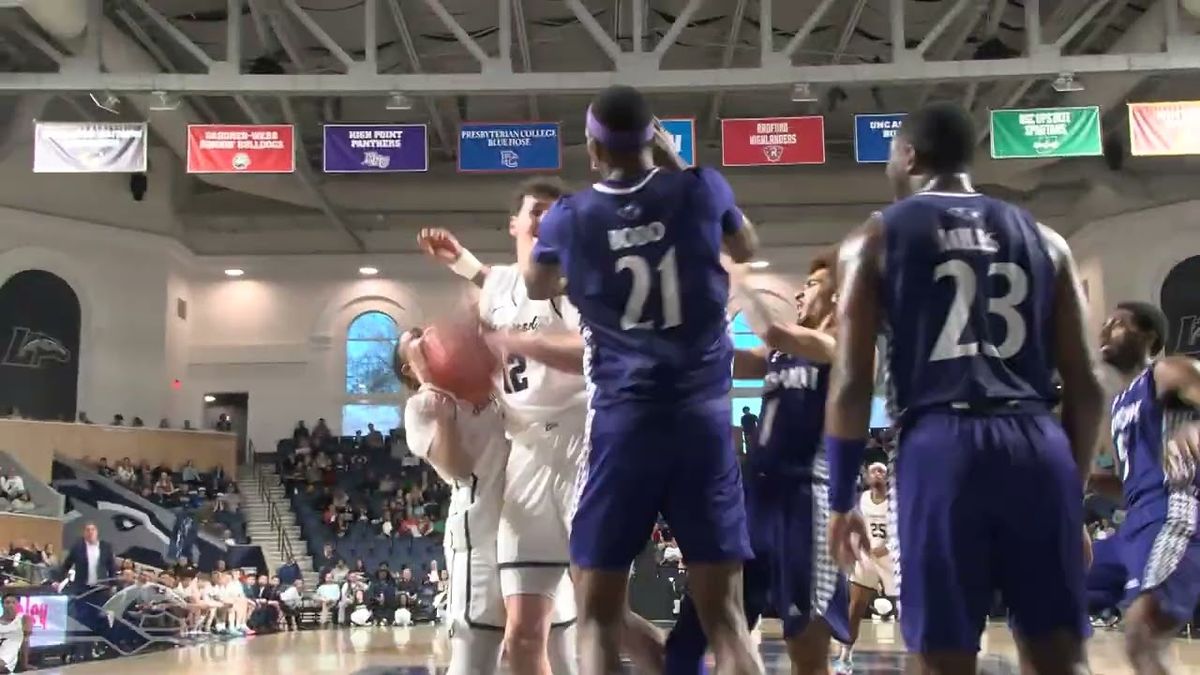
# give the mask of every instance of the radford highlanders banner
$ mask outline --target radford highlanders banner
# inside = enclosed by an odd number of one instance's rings
[[[291,173],[295,171],[294,128],[290,125],[188,125],[187,173]]]
[[[722,119],[722,162],[724,166],[742,166],[820,164],[825,163],[824,120],[819,115],[806,117]]]
[[[33,172],[38,173],[134,173],[145,172],[147,168],[147,123],[107,123],[39,122],[35,126]]]
[[[863,114],[855,116],[855,133],[854,137],[856,162],[861,163],[886,163],[889,159],[891,142],[906,115],[902,114]]]
[[[1161,156],[1200,155],[1200,101],[1179,102],[1128,103],[1131,154],[1135,156]]]
[[[1091,156],[1102,155],[1101,122],[1099,108],[1095,106],[1085,107],[1009,110],[991,110],[991,143],[992,157],[998,159]]]
[[[695,166],[695,120],[691,118],[684,119],[663,119],[659,120],[664,130],[673,137],[675,150],[688,166]]]
[[[561,166],[560,126],[558,122],[530,122],[526,123],[464,123],[460,128],[458,167],[459,172],[521,172],[558,171]]]
[[[373,173],[396,172],[423,172],[428,170],[428,149],[426,124],[404,124],[400,125],[324,125],[323,169],[327,173]]]

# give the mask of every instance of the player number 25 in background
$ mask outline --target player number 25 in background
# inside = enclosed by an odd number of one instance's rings
[[[1001,317],[1005,325],[1003,342],[998,347],[985,341],[959,342],[973,313],[973,304],[976,300],[977,274],[966,261],[953,259],[939,265],[934,269],[935,281],[950,276],[955,282],[955,292],[948,315],[930,356],[929,361],[941,361],[982,354],[994,358],[1007,359],[1020,352],[1026,339],[1027,331],[1024,319],[1017,307],[1027,297],[1029,288],[1027,272],[1018,265],[1010,262],[990,263],[987,272],[988,277],[998,276],[1006,278],[1007,288],[1003,296],[987,298],[987,313]]]
[[[682,324],[682,313],[675,248],[671,246],[663,256],[657,267],[659,279],[655,285],[650,264],[643,255],[626,255],[616,261],[615,268],[618,273],[627,270],[632,274],[632,282],[621,320],[621,330],[658,328],[665,329],[676,327]],[[661,315],[656,322],[653,318],[644,319],[646,304],[653,286],[656,285],[661,294]]]

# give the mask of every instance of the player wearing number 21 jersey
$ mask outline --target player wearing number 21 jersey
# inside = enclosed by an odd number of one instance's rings
[[[613,87],[599,95],[588,112],[589,152],[605,178],[587,189],[563,197],[541,218],[536,241],[518,242],[518,254],[531,298],[553,296],[565,278],[567,296],[580,313],[586,351],[584,371],[590,386],[588,454],[571,534],[571,557],[580,601],[581,673],[620,670],[615,654],[605,647],[614,644],[620,627],[613,622],[626,598],[627,569],[648,540],[659,513],[665,516],[688,563],[692,584],[708,587],[705,625],[726,626],[730,633],[719,636],[717,659],[732,671],[754,672],[761,667],[753,653],[743,615],[732,615],[741,562],[750,556],[740,474],[732,442],[730,401],[732,344],[727,331],[728,275],[720,261],[723,245],[743,263],[753,251],[753,231],[734,203],[732,191],[720,173],[706,169],[663,169],[653,165],[653,154],[667,148],[640,92],[626,87]]]
[[[973,671],[980,636],[996,590],[1003,596],[1020,649],[1046,672],[1067,672],[1082,662],[1082,643],[1087,627],[1084,587],[1083,485],[1089,471],[1104,401],[1085,325],[1082,290],[1066,242],[1020,208],[973,191],[966,174],[976,137],[968,113],[951,104],[933,104],[908,116],[893,143],[888,169],[900,200],[872,218],[842,245],[838,350],[826,421],[833,511],[830,540],[843,564],[852,563],[870,540],[861,515],[854,512],[874,378],[874,349],[879,328],[887,334],[892,403],[898,407],[899,445],[894,469],[901,629],[906,646],[920,655],[926,668],[942,672]],[[1063,422],[1051,412],[1057,402],[1055,371],[1063,380]]]

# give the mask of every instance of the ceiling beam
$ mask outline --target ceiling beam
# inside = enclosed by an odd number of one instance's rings
[[[688,0],[687,4],[677,17],[655,49],[654,54],[655,58],[661,61],[666,52],[674,45],[682,31],[690,24],[693,16],[703,4],[705,0]],[[765,2],[769,5],[769,0],[759,0]]]
[[[169,19],[160,12],[149,5],[146,0],[130,0],[142,13],[154,23],[175,42],[186,51],[206,69],[211,70],[215,62],[197,44],[171,23]]]
[[[289,11],[314,38],[349,71],[355,69],[357,62],[294,0],[279,0],[283,7]]]
[[[418,74],[423,73],[423,67],[404,14],[398,0],[387,0],[387,6],[389,10],[403,49],[409,61],[412,72]],[[423,96],[422,99],[435,132],[445,157],[453,158],[455,143],[448,133],[442,117],[435,101],[431,96]]]
[[[889,11],[889,37],[892,43],[892,63],[901,63],[907,51],[907,45],[904,4],[905,0],[890,0]]]
[[[523,4],[523,0],[512,0],[513,17],[514,21],[519,53],[523,72],[532,72],[531,53]],[[534,120],[540,120],[540,108],[537,95],[532,93],[528,95],[529,119]]]
[[[46,40],[39,33],[23,23],[17,22],[11,28],[15,33],[31,46],[41,52],[48,58],[61,65],[70,57],[51,44]]]
[[[622,59],[623,53],[619,45],[605,32],[603,28],[595,18],[579,0],[564,0],[589,35],[608,57],[616,64]]]
[[[944,13],[938,21],[926,34],[918,45],[914,51],[918,54],[923,55],[927,52],[959,15],[973,2],[978,2],[978,0],[958,0],[948,11]]]
[[[1080,32],[1086,27],[1111,0],[1091,0],[1087,7],[1057,39],[1054,44],[1055,48],[1061,51]]]
[[[377,31],[378,9],[378,0],[365,0],[363,5],[364,15],[364,63],[370,72],[378,72],[378,40]]]
[[[242,58],[242,10],[245,0],[227,0],[226,39],[226,66],[235,72],[239,72]]]
[[[737,4],[731,17],[731,22],[722,55],[722,69],[731,67],[735,51],[740,38],[740,33],[743,23],[748,0],[738,0]],[[706,127],[708,133],[712,134],[715,130],[720,114],[720,109],[723,98],[723,91],[715,91],[710,102],[708,121]]]
[[[160,45],[152,39],[142,26],[134,19],[126,9],[118,8],[115,12],[116,18],[125,25],[134,39],[151,57],[162,70],[168,72],[177,72],[177,69]],[[204,116],[206,121],[212,122],[218,119],[214,110],[202,96],[188,98]]]
[[[760,49],[760,64],[765,65],[769,64],[774,52],[773,4],[772,0],[759,0],[759,27]]]
[[[1079,44],[1077,48],[1078,52],[1085,53],[1112,25],[1128,4],[1124,0],[1116,0],[1109,3],[1108,10],[1100,20],[1094,23],[1090,31]]]
[[[855,4],[852,8],[848,18],[844,24],[832,57],[831,63],[835,65],[839,64],[852,38],[867,4],[867,0],[855,0]],[[892,0],[892,8],[903,7],[898,0]],[[898,10],[893,9],[893,14]],[[901,12],[901,22],[903,16]]]
[[[480,64],[485,66],[492,60],[445,7],[440,0],[425,0],[425,3],[455,38]]]
[[[800,48],[836,1],[837,0],[822,0],[821,4],[809,15],[805,22],[797,32],[788,42],[781,53],[785,58],[790,59]]]
[[[797,82],[848,85],[894,84],[1015,79],[1052,76],[1068,71],[1078,74],[1184,73],[1200,69],[1200,53],[1192,48],[1160,52],[1087,55],[1046,55],[997,60],[939,61],[921,63],[919,69],[904,63],[874,63],[810,66],[779,66],[732,69],[670,69],[636,68],[602,72],[456,73],[371,74],[367,73],[263,75],[148,73],[113,73],[76,69],[54,73],[6,73],[0,80],[0,92],[59,92],[109,90],[115,93],[165,91],[173,93],[222,95],[259,94],[294,96],[377,96],[394,90],[412,94],[456,94],[495,95],[519,93],[592,93],[621,82],[650,92],[789,88]]]

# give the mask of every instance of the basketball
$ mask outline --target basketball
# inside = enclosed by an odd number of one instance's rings
[[[482,403],[489,398],[494,387],[493,377],[499,368],[499,360],[486,342],[476,322],[447,320],[435,324],[426,331],[421,343],[430,381],[435,386],[453,394],[460,399],[475,403]]]

